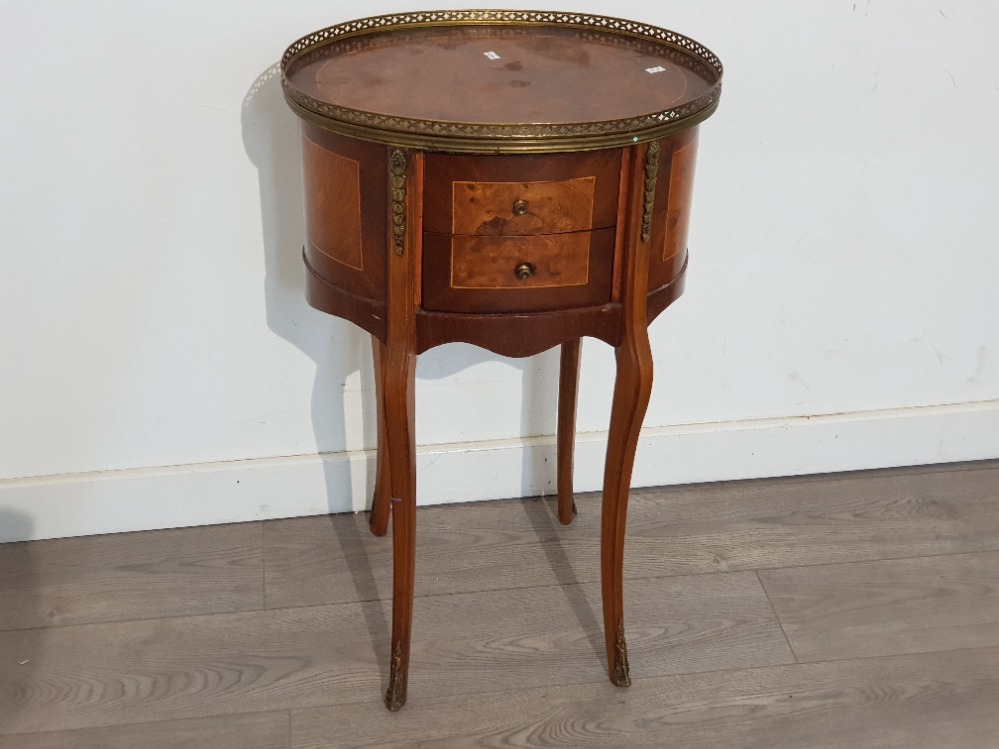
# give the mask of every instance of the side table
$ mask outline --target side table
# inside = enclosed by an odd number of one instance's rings
[[[301,119],[308,243],[304,251],[310,305],[351,321],[373,335],[378,409],[377,475],[370,524],[377,536],[393,525],[393,596],[391,666],[386,705],[396,711],[406,702],[415,569],[415,361],[418,354],[442,343],[464,341],[506,356],[524,357],[561,345],[558,415],[558,517],[563,524],[573,520],[572,457],[581,336],[593,336],[615,347],[617,365],[603,491],[600,567],[609,679],[619,687],[630,684],[623,618],[622,569],[627,499],[638,436],[649,400],[653,369],[647,325],[682,292],[687,261],[686,242],[699,123],[715,112],[723,68],[713,52],[673,31],[608,17],[555,12],[489,10],[415,12],[362,19],[323,29],[294,42],[281,59],[285,100]]]

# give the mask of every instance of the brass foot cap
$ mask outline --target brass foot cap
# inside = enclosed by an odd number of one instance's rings
[[[631,686],[630,674],[625,671],[622,673],[616,670],[614,674],[611,677],[611,681],[615,686],[622,687],[627,687]]]
[[[406,695],[393,694],[393,690],[389,690],[386,694],[385,699],[385,704],[389,711],[396,712],[402,708],[406,701]]]

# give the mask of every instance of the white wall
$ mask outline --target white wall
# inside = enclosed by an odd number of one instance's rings
[[[274,67],[285,45],[311,30],[355,17],[416,7],[412,3],[296,0],[281,3],[0,0],[0,191],[0,541],[362,509],[370,489],[374,410],[367,336],[308,308],[302,298],[302,204],[296,122],[281,100]],[[999,306],[993,299],[999,275],[999,148],[999,79],[995,62],[999,6],[991,0],[905,0],[621,3],[580,0],[542,6],[617,15],[677,29],[709,45],[727,65],[721,109],[702,129],[687,292],[651,329],[658,376],[636,465],[636,486],[999,457]],[[422,503],[536,494],[551,490],[557,355],[510,361],[461,344],[423,354],[417,371]],[[613,371],[610,348],[587,340],[582,377],[578,489],[598,490]]]

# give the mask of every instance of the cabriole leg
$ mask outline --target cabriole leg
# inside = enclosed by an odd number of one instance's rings
[[[559,521],[563,524],[569,524],[577,512],[573,496],[573,459],[581,342],[579,338],[562,343],[561,350],[557,425],[557,505]]]
[[[646,329],[637,329],[633,340],[628,340],[617,349],[617,377],[615,383],[603,493],[601,544],[601,571],[605,634],[610,680],[619,687],[631,685],[623,620],[623,562],[628,494],[639,434],[650,396],[653,376],[651,353]]]
[[[387,415],[386,444],[389,460],[391,495],[390,499],[392,519],[393,565],[392,639],[389,684],[385,699],[386,707],[394,712],[406,703],[412,622],[415,574],[416,530],[415,441],[415,351],[403,346],[390,347],[385,352],[383,392],[384,408]]]
[[[391,481],[390,477],[389,454],[387,444],[387,431],[386,412],[384,404],[384,344],[372,335],[372,345],[376,399],[377,441],[375,485],[371,512],[369,518],[370,529],[375,536],[384,536],[387,531],[390,514]]]

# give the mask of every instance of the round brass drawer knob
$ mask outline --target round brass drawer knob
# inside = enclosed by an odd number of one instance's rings
[[[513,203],[513,214],[520,216],[525,215],[529,210],[528,204],[525,200],[519,199]]]
[[[519,280],[524,281],[531,277],[535,273],[536,269],[535,265],[531,263],[526,262],[518,265],[514,271],[516,276]]]

